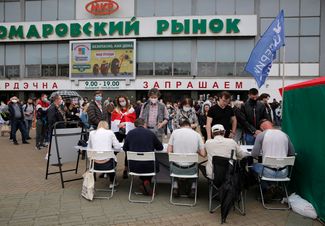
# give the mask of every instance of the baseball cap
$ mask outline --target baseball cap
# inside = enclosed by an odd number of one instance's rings
[[[212,126],[211,130],[213,131],[211,132],[216,132],[225,131],[224,126],[220,124],[215,124],[217,125]]]

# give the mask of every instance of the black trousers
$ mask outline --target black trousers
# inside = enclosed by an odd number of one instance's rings
[[[23,120],[19,119],[13,119],[15,120],[11,120],[11,136],[14,142],[17,142],[16,135],[17,130],[19,129],[21,133],[23,143],[24,142],[26,142],[27,135],[26,126],[25,122]]]
[[[115,160],[114,159],[110,159],[108,162],[104,163],[100,164],[102,163],[96,163],[95,161],[94,165],[94,169],[97,170],[109,170],[113,169],[116,165],[117,164]],[[114,181],[115,173],[109,173],[110,181],[112,182]]]
[[[117,139],[120,143],[124,141],[123,140],[127,137],[126,136],[125,134],[118,133],[120,132],[116,132],[114,133]],[[128,167],[127,154],[125,151],[125,156],[124,163],[125,167]]]

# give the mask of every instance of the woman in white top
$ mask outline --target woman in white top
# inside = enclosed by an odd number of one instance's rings
[[[105,121],[100,121],[96,130],[90,132],[88,143],[88,146],[90,150],[101,151],[110,151],[114,152],[113,148],[116,149],[121,149],[121,146],[117,139],[115,135],[112,131],[108,129],[108,123]],[[108,159],[98,159],[95,161],[94,168],[97,170],[108,170],[113,169],[117,162],[117,159],[114,155],[114,158]],[[113,187],[112,182],[114,181],[115,173],[109,174],[109,175],[111,183],[110,187]]]

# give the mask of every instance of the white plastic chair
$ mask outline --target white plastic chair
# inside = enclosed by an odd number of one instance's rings
[[[129,172],[128,172],[131,177],[131,180],[129,192],[129,198],[128,198],[130,202],[139,203],[151,203],[154,199],[155,195],[156,181],[156,169],[155,152],[137,152],[127,151],[127,158],[129,167],[128,168]],[[134,176],[139,176],[137,177],[144,176],[153,176],[154,178],[153,192],[152,193],[151,200],[146,200],[132,199],[132,190],[133,186]],[[130,170],[130,161],[153,161],[154,165],[152,172],[144,173],[138,173]],[[140,193],[135,193],[138,194]]]
[[[281,183],[285,191],[286,197],[288,200],[288,194],[286,186],[286,182],[288,182],[292,179],[290,179],[292,171],[292,167],[294,164],[295,160],[295,156],[281,158],[273,157],[268,157],[266,156],[263,161],[263,169],[261,175],[258,176],[260,192],[263,206],[264,208],[272,210],[285,210],[290,209],[290,204],[288,201],[288,207],[284,208],[277,207],[269,207],[265,205],[264,198],[262,190],[261,182],[264,181],[272,182]],[[288,176],[284,178],[271,178],[263,176],[264,170],[266,168],[270,168],[274,169],[278,171],[285,169],[287,167],[288,169]]]
[[[189,163],[193,163],[196,165],[191,167],[197,167],[197,170],[195,174],[191,175],[176,174],[175,172],[170,172],[171,182],[171,184],[170,203],[174,205],[189,206],[195,206],[197,201],[198,175],[198,154],[196,153],[191,154],[177,153],[169,153],[169,160],[170,164],[177,163],[175,164]],[[175,178],[194,179],[196,179],[195,184],[196,184],[195,189],[195,193],[194,202],[192,203],[184,203],[174,202],[173,199],[173,188],[174,180]]]
[[[113,169],[109,170],[95,170],[94,167],[95,160],[102,159],[110,159],[115,158],[114,152],[112,151],[101,151],[91,150],[87,150],[87,155],[89,159],[90,163],[89,164],[89,171],[93,173],[115,173],[114,179],[113,182],[113,188],[111,189],[96,189],[95,187],[95,192],[108,192],[108,196],[94,196],[94,198],[109,199],[113,197],[114,190],[115,188],[116,177],[115,160],[113,164]]]

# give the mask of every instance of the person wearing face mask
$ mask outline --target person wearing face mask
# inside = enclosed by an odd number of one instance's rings
[[[166,107],[164,103],[159,102],[158,99],[160,97],[160,93],[158,89],[157,88],[153,88],[149,90],[148,94],[149,100],[145,103],[142,106],[139,118],[140,118],[144,119],[148,129],[155,133],[157,137],[161,142],[163,141],[164,127],[168,122],[168,112]]]
[[[49,107],[50,103],[49,102],[46,94],[42,94],[40,99],[39,100],[36,104],[36,120],[37,118],[36,125],[36,149],[39,150],[43,147],[46,147],[45,143],[44,145],[45,139],[45,137],[48,126],[47,123],[47,111]]]
[[[262,131],[258,129],[258,124],[261,120],[265,119],[270,120],[266,110],[264,104],[259,101],[257,101],[258,97],[258,90],[254,88],[253,88],[249,90],[248,97],[249,97],[247,101],[242,105],[241,110],[243,117],[239,118],[238,117],[239,122],[243,128],[244,130],[244,140],[247,146],[248,145],[253,145],[255,141],[256,136]]]
[[[48,122],[49,126],[50,136],[51,138],[52,131],[55,123],[57,122],[61,122],[66,121],[64,112],[62,109],[63,101],[61,96],[57,94],[53,98],[53,102],[49,108],[47,112]],[[62,123],[63,124],[58,124],[56,128],[64,128],[65,125]]]
[[[116,106],[112,112],[111,115],[111,128],[113,132],[114,132],[117,139],[120,143],[124,141],[128,132],[134,129],[134,123],[136,119],[136,114],[134,109],[130,104],[128,98],[125,96],[118,96],[116,99]],[[127,157],[125,154],[125,167],[123,173],[123,177],[124,179],[128,178],[127,170],[128,168]]]
[[[27,139],[26,134],[26,129],[24,119],[24,115],[23,111],[22,106],[19,102],[18,98],[15,96],[13,96],[10,100],[10,102],[8,106],[8,109],[10,114],[11,132],[11,136],[14,144],[17,145],[18,145],[18,143],[16,137],[16,133],[18,129],[20,130],[22,138],[22,143],[25,144],[30,144],[25,140]]]
[[[102,102],[102,97],[103,95],[101,91],[96,91],[94,94],[94,101],[91,101],[89,105],[87,113],[88,113],[89,124],[91,128],[96,129],[97,129],[98,123],[103,120],[105,119],[105,110],[103,109]]]
[[[25,139],[31,139],[30,134],[30,130],[32,126],[33,117],[35,109],[34,103],[32,98],[28,98],[27,102],[23,107],[25,119],[26,128],[27,134],[27,138]]]
[[[191,126],[191,128],[195,130],[197,128],[198,124],[198,119],[194,108],[193,107],[193,100],[190,98],[185,98],[181,103],[181,105],[179,109],[176,114],[174,122],[174,127],[175,129],[179,129],[180,127],[180,122],[186,120],[187,120],[190,122]]]

